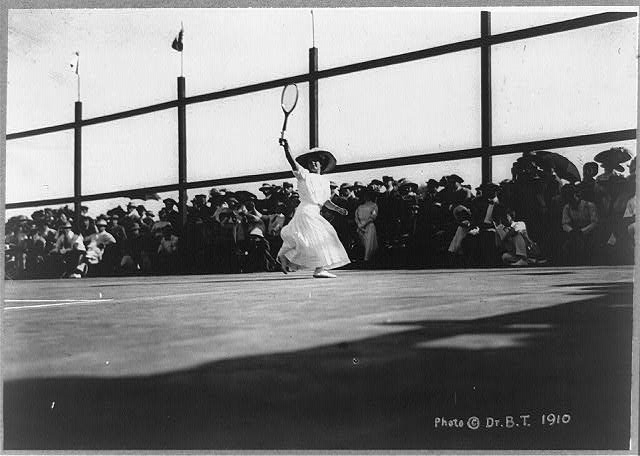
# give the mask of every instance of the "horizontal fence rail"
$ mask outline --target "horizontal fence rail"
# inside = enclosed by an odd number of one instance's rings
[[[473,49],[482,46],[484,39],[478,38],[396,55],[318,71],[312,77],[318,79],[333,77],[397,64],[410,62],[447,54]],[[638,15],[634,12],[612,12],[593,15],[494,35],[486,39],[491,44],[498,44],[561,32],[628,19]],[[184,103],[187,105],[258,92],[281,87],[287,84],[308,82],[311,76],[306,73],[298,75],[194,96],[184,98]],[[81,126],[92,125],[151,113],[178,107],[178,99],[166,102],[103,116],[81,120]],[[76,124],[72,122],[59,125],[7,134],[5,139],[9,140],[45,134],[74,128]]]
[[[291,83],[301,83],[435,57],[482,47],[538,37],[637,17],[637,12],[607,12],[528,28],[434,47],[317,71],[312,74],[307,73],[184,98],[78,121],[7,134],[5,139],[12,140],[40,135],[108,122],[175,108],[186,105],[221,99],[278,88]],[[333,173],[367,170],[380,168],[413,165],[526,152],[535,150],[561,148],[636,139],[636,129],[630,129],[504,145],[413,155],[338,165]],[[276,172],[188,182],[182,186],[187,189],[285,179],[291,178],[291,171]],[[94,201],[128,196],[135,192],[159,193],[179,190],[181,185],[171,184],[80,196],[83,201]],[[12,209],[70,203],[75,201],[74,196],[10,203],[5,204],[6,209]]]
[[[494,146],[490,150],[491,156],[528,152],[538,150],[563,148],[623,141],[636,139],[637,129],[623,130],[535,141]],[[337,165],[331,173],[339,173],[402,166],[415,165],[483,157],[484,149],[478,148],[465,149],[398,157]],[[291,170],[275,172],[188,182],[186,186],[187,189],[199,188],[288,179],[292,178]],[[128,197],[134,193],[159,193],[179,190],[179,183],[159,186],[131,189],[88,195],[83,195],[83,201],[92,201],[124,197]],[[70,203],[74,201],[74,197],[66,197],[5,204],[7,209],[12,209]]]

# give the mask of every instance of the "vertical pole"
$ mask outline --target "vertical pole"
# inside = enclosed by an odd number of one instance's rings
[[[318,80],[315,76],[318,69],[318,50],[315,46],[309,49],[309,73],[310,77],[309,82],[309,143],[310,148],[317,147],[319,142],[318,139]]]
[[[81,212],[81,203],[82,187],[81,183],[82,173],[81,135],[82,107],[82,103],[78,100],[75,104],[75,115],[74,138],[74,209],[75,215],[74,226],[76,234],[80,232],[81,224],[80,216]]]
[[[483,41],[481,48],[481,121],[482,141],[481,146],[483,151],[482,158],[482,183],[488,183],[492,181],[492,158],[490,154],[490,149],[492,146],[492,108],[491,85],[491,47],[488,39],[491,35],[491,19],[490,12],[486,11],[481,11],[481,37]]]
[[[182,228],[186,226],[187,216],[187,209],[186,205],[187,201],[186,186],[187,181],[186,130],[186,111],[184,102],[185,96],[185,78],[181,76],[177,78],[178,100],[178,147],[179,203],[181,226],[176,228],[182,231]]]

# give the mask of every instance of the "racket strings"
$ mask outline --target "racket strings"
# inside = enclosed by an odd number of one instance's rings
[[[283,90],[281,99],[281,103],[283,111],[288,114],[294,109],[297,103],[298,99],[298,90],[296,84],[292,84],[286,86]]]

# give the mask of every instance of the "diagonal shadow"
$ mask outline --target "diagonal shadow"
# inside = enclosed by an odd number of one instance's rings
[[[56,378],[7,381],[4,385],[4,448],[8,450],[231,449],[545,449],[601,450],[628,449],[629,434],[632,320],[632,283],[612,283],[597,287],[600,294],[565,304],[473,320],[394,322],[385,326],[407,325],[411,328],[369,338],[285,353],[230,359],[160,375],[120,378]],[[489,418],[505,420],[515,416],[518,427],[487,426]],[[437,419],[462,419],[463,428],[435,426]],[[542,425],[542,416],[555,415],[569,423]],[[468,418],[478,416],[481,426],[476,430],[466,427]],[[528,415],[526,427],[520,415]]]

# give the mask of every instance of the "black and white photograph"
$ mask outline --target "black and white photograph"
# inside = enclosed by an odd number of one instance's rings
[[[5,239],[2,290],[2,450],[10,452],[318,452],[546,452],[638,454],[638,317],[634,307],[639,46],[637,6],[396,6],[369,4],[260,4],[44,2],[10,0],[0,21],[5,64],[0,89],[4,129],[0,234]]]

